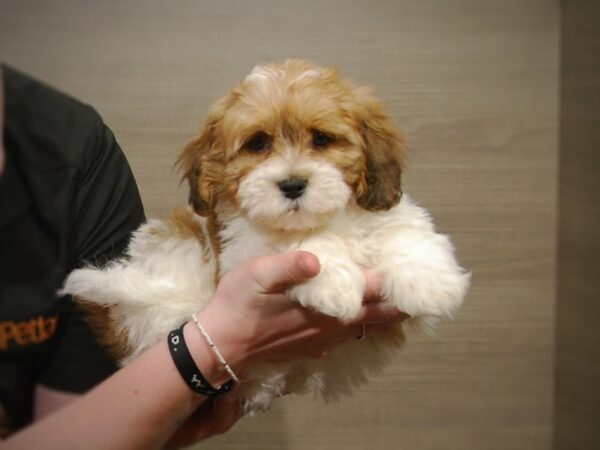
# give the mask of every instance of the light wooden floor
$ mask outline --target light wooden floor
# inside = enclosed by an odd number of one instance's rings
[[[442,325],[436,338],[416,336],[393,367],[355,397],[327,407],[308,398],[286,398],[267,414],[244,420],[231,432],[200,448],[275,450],[318,449],[441,449],[472,450],[545,449],[551,448],[557,212],[559,36],[559,11],[556,2],[532,0],[490,1],[486,0],[282,1],[119,1],[63,0],[59,2],[4,0],[0,4],[0,58],[96,106],[116,134],[133,166],[149,216],[160,215],[185,202],[185,193],[171,167],[179,150],[194,133],[208,105],[247,73],[254,64],[298,56],[313,59],[324,65],[335,65],[356,80],[374,87],[406,134],[410,148],[410,167],[404,179],[406,191],[432,211],[440,230],[452,235],[462,263],[473,272],[473,286],[466,305],[455,321]]]

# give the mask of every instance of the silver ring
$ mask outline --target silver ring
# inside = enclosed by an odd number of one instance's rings
[[[361,326],[361,334],[355,338],[358,340],[363,340],[366,336],[366,324],[363,323]]]

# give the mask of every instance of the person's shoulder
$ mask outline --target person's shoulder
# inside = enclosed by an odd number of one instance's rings
[[[51,165],[69,165],[80,166],[89,158],[103,136],[105,125],[97,111],[91,106],[41,81],[3,63],[2,68],[5,87],[5,116],[7,131],[13,131],[16,141],[21,135],[20,131],[26,130],[28,139],[35,147],[37,143],[48,151],[42,153],[36,152],[37,164],[46,162]]]

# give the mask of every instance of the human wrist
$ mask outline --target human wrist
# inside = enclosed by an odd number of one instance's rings
[[[225,325],[216,325],[212,315],[201,313],[195,316],[197,323],[192,320],[187,323],[184,328],[184,336],[193,359],[196,364],[210,383],[217,388],[230,380],[238,378],[238,374],[243,370],[245,358],[241,357],[244,353],[239,345],[235,344],[232,337],[235,333],[228,333]]]
[[[212,352],[210,347],[197,330],[193,321],[189,321],[183,328],[183,332],[184,338],[191,356],[198,369],[210,384],[213,387],[218,388],[229,380],[228,374]]]

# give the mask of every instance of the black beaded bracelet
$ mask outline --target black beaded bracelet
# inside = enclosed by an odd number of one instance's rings
[[[184,323],[181,327],[170,332],[168,336],[168,343],[171,356],[180,374],[188,386],[194,391],[204,396],[213,397],[218,397],[230,391],[234,384],[233,380],[228,381],[218,388],[213,387],[203,375],[195,363],[185,342],[183,331]]]

